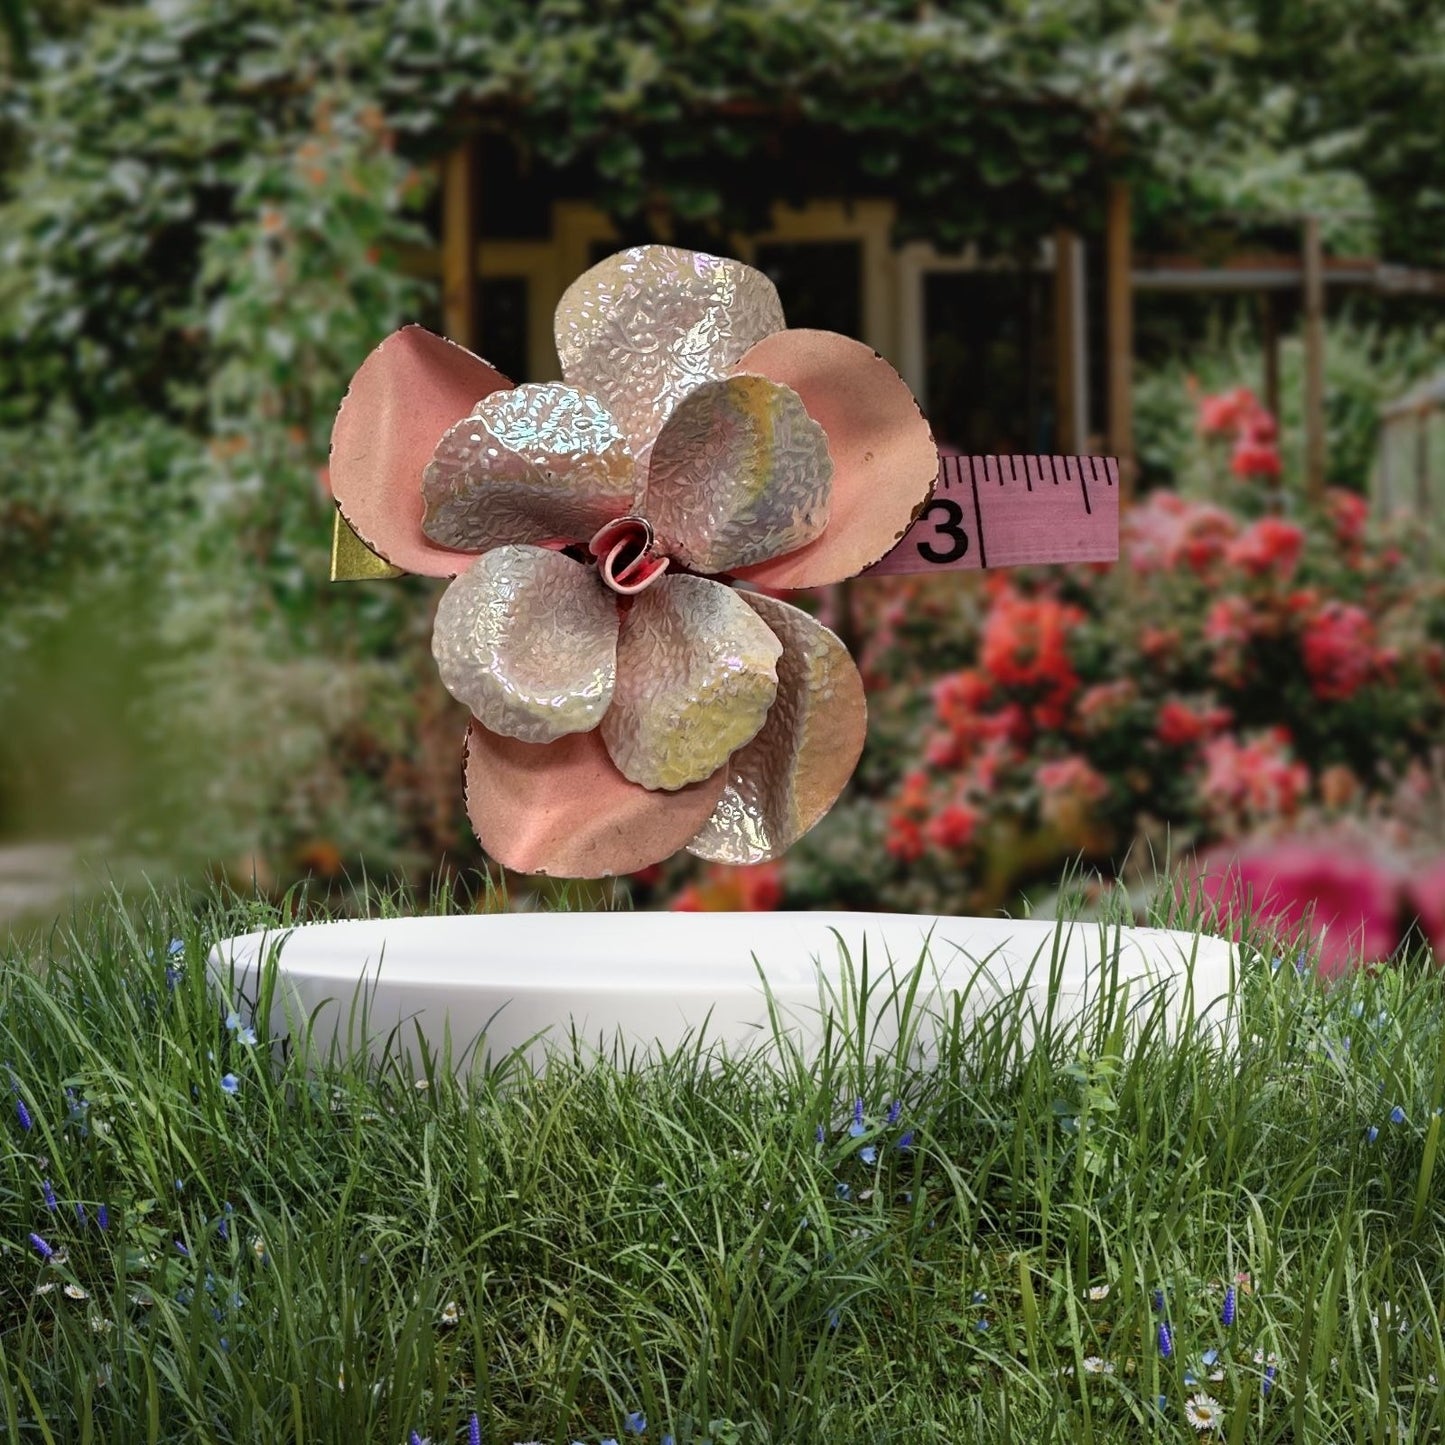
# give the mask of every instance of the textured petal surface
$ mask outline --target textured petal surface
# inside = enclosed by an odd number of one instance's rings
[[[701,384],[680,401],[663,427],[651,453],[644,510],[666,553],[695,571],[717,574],[793,551],[821,535],[828,521],[833,467],[822,427],[809,416],[796,392],[760,376],[736,376]]]
[[[591,268],[566,288],[554,318],[557,349],[567,382],[601,396],[629,436],[640,459],[644,459],[663,422],[681,397],[701,382],[721,377],[753,344],[783,328],[784,320],[776,289],[766,275],[740,262],[664,245],[646,245],[619,252]]]
[[[422,532],[422,474],[442,435],[483,398],[513,385],[490,365],[463,348],[420,327],[410,325],[385,338],[357,371],[339,410],[332,432],[329,483],[342,513],[357,535],[375,552],[405,571],[436,576],[453,576],[469,565],[470,557],[436,543]]]
[[[623,622],[618,644],[616,692],[599,731],[614,762],[625,777],[650,789],[676,789],[710,776],[760,730],[777,691],[776,662],[783,648],[763,621],[732,589],[701,577],[668,574],[636,599]]]
[[[487,552],[449,586],[438,604],[433,636],[433,650],[444,686],[491,730],[522,741],[539,744],[596,727],[612,700],[616,675],[619,616],[615,596],[602,586],[594,570],[556,551],[521,545],[499,547]]]
[[[900,539],[930,496],[939,470],[939,459],[931,431],[907,385],[887,362],[864,344],[835,333],[804,329],[781,332],[754,346],[732,370],[767,376],[798,391],[810,415],[824,427],[834,465],[830,522],[821,537],[789,555],[741,570],[738,575],[772,589],[806,588],[843,580],[879,560]]]
[[[726,783],[725,769],[687,788],[671,792],[652,792],[624,779],[613,765],[598,732],[575,734],[541,746],[499,736],[473,722],[468,735],[464,772],[468,813],[481,845],[494,860],[516,871],[582,878],[628,873],[660,861],[681,849],[713,811]]]
[[[488,397],[444,434],[425,470],[422,486],[425,507],[423,530],[435,542],[476,553],[507,543],[589,539],[604,523],[629,511],[640,488],[640,475],[628,442],[604,405],[594,396],[559,383],[527,384]]]
[[[866,737],[867,717],[863,680],[839,638],[803,611],[760,594],[737,593],[760,616],[784,647],[778,664],[779,692],[760,733],[729,760],[727,786],[715,812],[689,845],[689,851],[707,860],[750,865],[780,856],[827,813],[854,771]]]

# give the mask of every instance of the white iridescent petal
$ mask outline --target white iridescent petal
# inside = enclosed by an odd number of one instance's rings
[[[783,647],[763,621],[732,589],[703,577],[668,573],[633,601],[618,638],[616,690],[599,732],[615,765],[626,778],[648,789],[677,789],[711,776],[761,729],[778,688],[776,664]]]
[[[601,396],[631,440],[638,459],[644,461],[656,435],[678,401],[700,383],[721,377],[755,343],[784,328],[784,318],[775,286],[763,273],[739,261],[664,245],[646,245],[625,250],[601,261],[573,282],[560,300],[555,317],[555,341],[566,381]]]
[[[560,383],[524,385],[486,397],[443,435],[422,477],[423,530],[434,542],[475,553],[500,545],[554,540],[585,541],[603,524],[632,510],[641,479],[630,445],[605,405],[594,395]]]
[[[791,389],[760,376],[741,375],[701,384],[680,402],[666,422],[651,452],[644,509],[664,551],[692,570],[710,574],[723,573],[793,552],[821,535],[829,520],[833,466],[823,428],[809,416],[800,397]]]
[[[444,686],[491,731],[532,744],[595,728],[613,699],[619,619],[615,596],[602,586],[595,571],[557,551],[521,545],[492,548],[449,586],[438,604],[432,646]]]
[[[854,772],[866,736],[867,712],[862,678],[840,638],[800,609],[759,593],[736,593],[758,614],[784,646],[778,665],[778,692],[762,730],[729,760],[727,786],[712,816],[688,846],[688,851],[708,861],[751,865],[778,857],[827,813]]]

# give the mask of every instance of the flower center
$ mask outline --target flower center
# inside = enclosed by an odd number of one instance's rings
[[[606,586],[621,595],[636,595],[657,581],[669,567],[670,559],[656,550],[652,525],[639,516],[626,516],[606,523],[591,539],[588,550],[597,560],[599,575]]]

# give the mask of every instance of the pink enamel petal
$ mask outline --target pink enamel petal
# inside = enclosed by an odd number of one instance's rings
[[[532,383],[486,397],[444,434],[423,474],[424,530],[433,541],[473,553],[501,545],[555,540],[585,541],[607,522],[630,511],[642,485],[629,443],[599,398],[562,383]]]
[[[802,610],[761,594],[737,593],[758,614],[784,646],[778,665],[778,694],[760,733],[729,760],[727,789],[712,816],[687,849],[708,861],[754,865],[780,856],[827,813],[854,772],[867,734],[867,709],[862,679],[842,640]]]
[[[636,597],[622,624],[617,651],[617,679],[612,703],[599,729],[612,760],[623,775],[646,788],[673,790],[711,776],[761,729],[777,691],[776,665],[782,645],[734,589],[700,576],[668,573]]]
[[[422,474],[442,435],[481,399],[514,383],[467,350],[414,324],[391,334],[371,354],[356,373],[339,410],[332,432],[329,481],[340,511],[359,537],[385,560],[412,573],[450,577],[467,567],[471,557],[433,542],[422,532]]]
[[[592,878],[629,873],[663,860],[682,848],[712,813],[727,781],[722,768],[711,777],[673,793],[650,791],[626,780],[614,767],[598,732],[574,734],[546,744],[530,744],[493,734],[475,721],[468,731],[464,771],[468,815],[482,847],[495,861],[515,871],[573,878]]]
[[[664,552],[688,568],[704,574],[724,573],[796,550],[824,533],[828,521],[833,467],[823,429],[808,414],[798,393],[758,375],[738,375],[700,384],[680,401],[662,428],[651,454],[644,510]]]
[[[767,275],[741,262],[666,245],[643,245],[607,257],[575,280],[565,291],[555,312],[555,338],[566,381],[602,397],[629,437],[639,460],[644,462],[659,429],[681,397],[703,381],[719,378],[755,343],[784,327],[783,313],[776,289]]]
[[[884,359],[864,344],[835,333],[800,329],[783,331],[754,345],[733,368],[733,372],[764,375],[797,391],[810,415],[824,427],[833,464],[831,519],[822,536],[786,556],[739,569],[737,576],[768,588],[793,589],[819,586],[849,578],[880,559],[904,534],[931,495],[940,463],[931,431],[906,383]]]
[[[595,570],[559,552],[534,546],[510,545],[489,549],[448,586],[437,607],[432,646],[444,687],[492,731],[533,744],[596,728],[613,699],[619,617],[616,595],[603,586]]]

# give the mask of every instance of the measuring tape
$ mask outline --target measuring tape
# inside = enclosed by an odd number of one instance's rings
[[[1107,456],[964,456],[943,456],[931,500],[899,543],[861,577],[1044,564],[1116,561],[1118,556],[1119,487],[1117,459]]]

